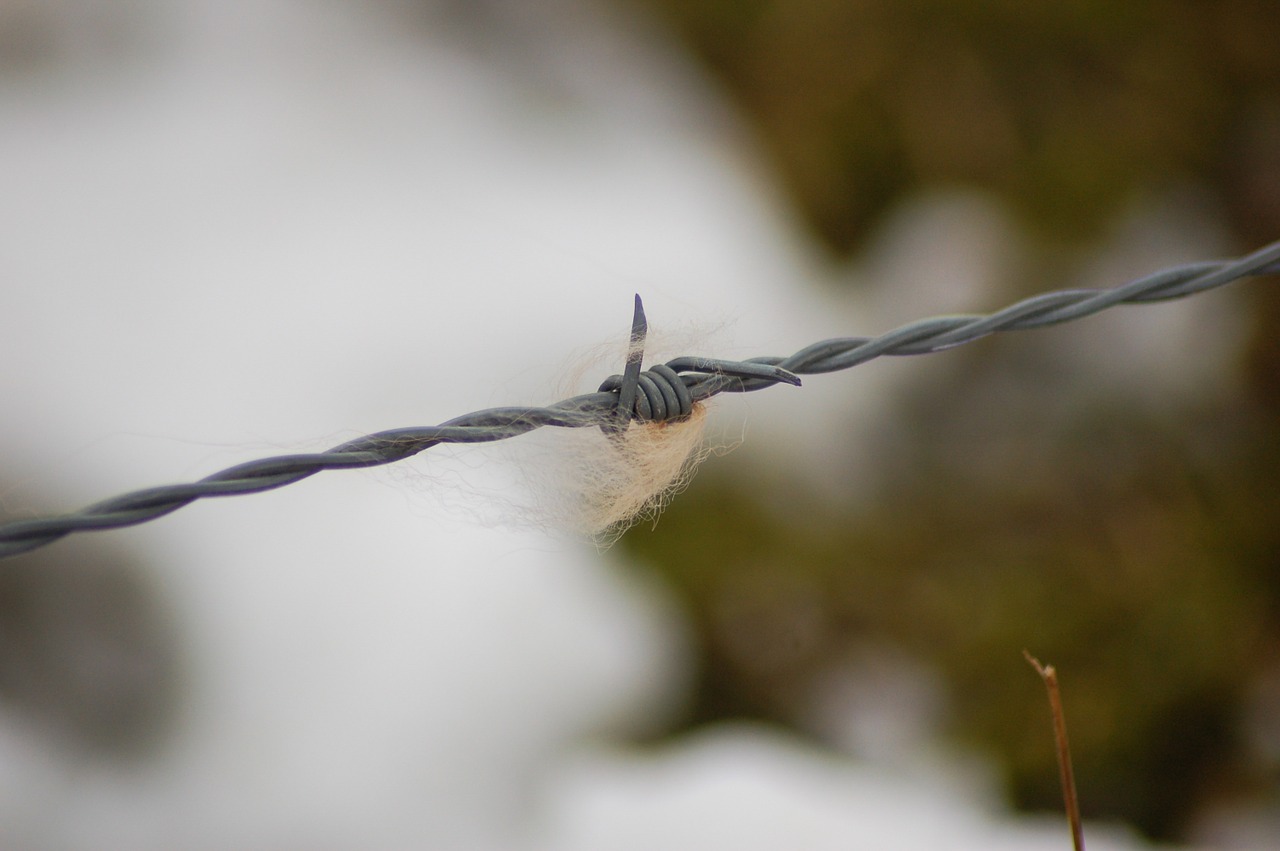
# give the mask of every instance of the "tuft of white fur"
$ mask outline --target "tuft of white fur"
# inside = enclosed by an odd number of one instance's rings
[[[608,435],[595,426],[575,428],[544,427],[512,439],[490,443],[439,446],[422,457],[395,465],[386,472],[397,484],[474,524],[501,527],[528,527],[589,539],[605,549],[639,521],[656,521],[664,508],[688,485],[699,464],[710,455],[726,452],[740,441],[723,435],[707,440],[708,404],[699,402],[686,419],[659,423],[632,421],[624,431]],[[620,370],[627,347],[603,344],[571,358],[562,373],[568,377],[555,396],[563,398],[594,390],[606,375]],[[689,340],[705,342],[707,335],[690,333],[662,336],[662,352],[690,350]],[[645,362],[662,362],[660,353]]]
[[[518,496],[509,491],[500,498],[506,509],[501,524],[531,525],[593,539],[601,548],[611,546],[627,529],[641,521],[655,521],[669,502],[689,484],[698,465],[709,455],[730,449],[706,442],[708,411],[706,403],[696,403],[690,415],[683,420],[658,423],[632,421],[625,431],[607,437],[600,428],[545,428],[505,443],[500,454],[519,481]],[[574,359],[565,372],[572,386],[560,388],[563,396],[589,391],[608,373],[619,371],[627,349],[621,345],[600,346]],[[661,350],[687,350],[693,340],[705,343],[706,333],[689,332],[662,336]],[[661,362],[661,354],[652,354],[645,362]]]
[[[577,533],[589,536],[607,547],[636,522],[655,520],[673,497],[687,487],[699,463],[712,451],[704,442],[707,415],[706,406],[698,402],[688,419],[662,423],[631,423],[624,433],[607,438],[599,429],[581,429],[564,440],[564,459],[569,462],[560,470],[568,476],[544,479],[542,508],[551,512],[554,523]]]

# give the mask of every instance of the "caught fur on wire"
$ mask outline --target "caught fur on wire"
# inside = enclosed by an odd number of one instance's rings
[[[663,362],[642,370],[648,331],[642,303],[637,295],[629,344],[624,354],[625,372],[606,378],[597,390],[617,394],[617,405],[612,420],[602,423],[600,429],[582,429],[560,436],[541,453],[527,446],[511,460],[524,475],[525,490],[532,496],[532,504],[517,512],[517,520],[532,520],[545,527],[589,537],[606,548],[636,522],[655,520],[672,498],[687,486],[700,462],[720,448],[705,441],[707,410],[703,401],[696,401],[685,378]],[[724,364],[723,369],[748,377],[761,366]],[[610,361],[620,353],[613,351],[606,354]]]
[[[580,429],[513,446],[498,458],[519,476],[518,496],[507,491],[486,502],[495,509],[498,525],[528,525],[595,541],[602,549],[611,545],[633,524],[655,520],[670,501],[687,486],[700,462],[718,449],[705,439],[708,411],[705,403],[695,403],[689,415],[676,420],[631,422],[624,430],[606,435],[600,429]]]
[[[360,437],[325,452],[276,457],[241,464],[192,483],[152,488],[119,496],[60,517],[22,520],[0,525],[0,558],[16,555],[51,543],[73,532],[124,527],[157,519],[202,498],[262,492],[303,480],[323,470],[371,467],[400,461],[441,443],[480,443],[507,439],[546,426],[573,428],[599,426],[612,433],[624,429],[636,412],[634,403],[622,406],[621,392],[643,393],[642,386],[627,373],[619,379],[618,390],[585,394],[545,407],[495,408],[468,414],[436,426],[397,429]],[[818,342],[788,357],[768,356],[738,362],[684,356],[667,362],[695,403],[723,392],[753,391],[779,383],[799,384],[797,376],[844,370],[884,355],[913,355],[937,352],[1002,331],[1039,328],[1078,319],[1119,304],[1156,302],[1184,297],[1246,277],[1280,273],[1280,241],[1237,260],[1186,264],[1151,274],[1112,289],[1071,289],[1036,295],[989,315],[940,316],[910,323],[877,337],[847,337]],[[632,372],[640,373],[638,360]]]

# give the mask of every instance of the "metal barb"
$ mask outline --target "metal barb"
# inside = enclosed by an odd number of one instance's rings
[[[667,362],[667,366],[677,371],[693,371],[746,379],[752,378],[764,380],[773,383],[784,383],[794,386],[801,386],[802,382],[799,376],[788,370],[773,364],[757,361],[731,361],[719,359],[686,356]]]
[[[0,525],[0,559],[36,549],[74,532],[126,527],[154,520],[202,498],[257,493],[292,484],[322,471],[377,466],[397,462],[442,443],[478,443],[508,439],[541,427],[600,427],[609,435],[620,434],[634,418],[658,422],[685,417],[695,403],[723,392],[750,392],[783,383],[800,385],[799,376],[841,371],[879,357],[935,353],[999,332],[1039,328],[1079,319],[1118,304],[1144,304],[1184,297],[1251,276],[1280,274],[1280,241],[1237,260],[1185,264],[1148,275],[1115,288],[1099,290],[1062,290],[1035,296],[988,315],[940,316],[913,322],[876,337],[850,337],[820,341],[787,357],[769,356],[736,361],[686,356],[641,372],[647,326],[640,297],[636,296],[632,330],[624,374],[608,377],[597,392],[573,397],[546,407],[493,408],[467,414],[434,426],[403,428],[359,437],[325,452],[266,458],[223,470],[197,482],[144,489],[116,497],[64,516],[19,520]]]
[[[631,332],[622,380],[618,390],[618,403],[613,423],[604,428],[607,435],[619,434],[625,431],[631,420],[638,392],[643,356],[644,345],[647,333],[647,321],[640,295],[636,294]]]

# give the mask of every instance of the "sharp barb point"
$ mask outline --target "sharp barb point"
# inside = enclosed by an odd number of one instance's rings
[[[795,374],[785,369],[779,367],[775,367],[775,374],[779,381],[797,387],[802,385],[801,378]]]
[[[609,429],[608,433],[620,433],[630,422],[636,401],[643,358],[643,349],[647,331],[647,321],[640,295],[636,293],[630,339],[622,381],[618,393],[618,404],[613,428]]]

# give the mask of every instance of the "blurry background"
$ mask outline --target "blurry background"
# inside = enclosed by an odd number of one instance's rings
[[[807,714],[811,690],[855,671],[871,647],[905,653],[943,678],[951,733],[999,755],[1010,790],[1021,807],[1056,807],[1058,792],[1035,693],[1018,680],[1015,648],[1026,645],[1056,661],[1070,684],[1071,720],[1087,811],[1128,819],[1160,839],[1182,838],[1207,806],[1242,795],[1275,796],[1275,720],[1275,698],[1280,556],[1280,439],[1280,293],[1266,284],[1238,294],[1247,305],[1230,352],[1214,369],[1171,394],[1167,382],[1220,343],[1179,328],[1172,358],[1133,369],[1145,343],[1117,325],[1107,340],[1085,327],[1040,339],[1006,338],[954,353],[916,384],[890,389],[904,408],[875,436],[875,476],[848,475],[839,491],[804,505],[804,524],[772,507],[781,483],[757,487],[737,456],[704,474],[653,534],[628,538],[687,597],[697,615],[705,660],[691,723],[747,714],[832,734]],[[1119,239],[1169,253],[1265,244],[1280,234],[1280,23],[1280,10],[1266,2],[1012,5],[986,2],[656,2],[648,4],[702,62],[744,118],[787,205],[836,265],[875,258],[886,221],[916,197],[945,187],[977,190],[1017,222],[1017,260],[972,307],[1071,283],[1124,279],[1138,258],[1098,260]],[[868,452],[862,435],[834,465]],[[898,250],[925,255],[934,248],[922,239]],[[1183,218],[1170,232],[1152,223],[1163,215]],[[1086,349],[1087,367],[1061,348]]]
[[[518,491],[520,450],[440,449],[387,473],[330,474],[277,493],[192,507],[145,528],[78,538],[0,565],[0,827],[6,847],[763,847],[1066,847],[1064,827],[1008,815],[1060,808],[1044,689],[1020,656],[1024,646],[1060,669],[1085,814],[1162,840],[1273,848],[1280,809],[1280,439],[1280,294],[1256,281],[1170,305],[1121,309],[1061,328],[992,339],[935,357],[889,361],[718,404],[719,430],[743,446],[709,462],[656,528],[637,527],[606,555],[542,529],[493,526],[489,503]],[[318,450],[359,432],[442,420],[482,406],[551,400],[572,350],[625,336],[631,292],[644,293],[652,326],[723,326],[696,344],[722,356],[785,354],[824,336],[875,333],[928,314],[995,309],[1020,296],[1062,286],[1110,286],[1170,264],[1242,253],[1280,236],[1280,14],[1270,2],[1054,4],[606,0],[313,2],[0,0],[0,514],[31,517],[280,451]]]

